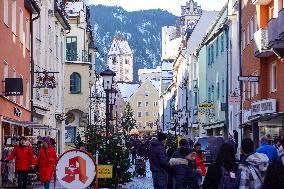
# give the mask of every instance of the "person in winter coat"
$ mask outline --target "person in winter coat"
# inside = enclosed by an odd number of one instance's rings
[[[149,155],[150,169],[152,173],[153,183],[154,189],[167,189],[167,185],[168,181],[167,171],[169,170],[169,166],[168,159],[165,147],[167,136],[167,135],[161,132],[160,131],[157,135],[157,139],[152,139],[150,143],[149,150]]]
[[[242,140],[241,145],[241,152],[244,156],[244,160],[242,162],[239,167],[241,170],[240,186],[239,189],[261,189],[263,184],[265,173],[267,169],[269,160],[267,156],[268,155],[266,155],[262,153],[254,153],[254,144],[253,142],[250,138],[246,138]]]
[[[221,182],[223,173],[222,168],[223,170],[228,172],[232,175],[235,175],[237,171],[238,166],[237,165],[235,157],[234,148],[231,144],[227,143],[223,143],[220,147],[219,151],[216,158],[215,162],[211,164],[208,168],[203,184],[203,189],[219,189],[220,185],[222,184]]]
[[[45,189],[49,189],[49,184],[55,168],[54,166],[55,166],[57,159],[57,157],[55,149],[51,146],[49,138],[45,138],[43,143],[43,147],[40,148],[38,156],[36,161],[39,165],[39,179],[44,185]]]
[[[281,154],[278,159],[273,161],[268,167],[265,176],[264,183],[262,189],[284,189],[284,154]],[[283,139],[279,139],[279,141],[280,145],[284,146],[284,137]]]
[[[7,158],[5,159],[8,161],[9,161],[15,158],[16,159],[15,164],[16,167],[15,168],[17,173],[18,185],[18,189],[26,189],[28,177],[28,173],[31,168],[33,169],[35,164],[35,161],[32,147],[30,146],[26,146],[26,138],[21,136],[19,145],[14,147],[14,148]]]
[[[137,152],[137,156],[144,157],[146,159],[148,159],[148,146],[145,140],[143,139],[142,139],[140,144],[138,145]]]
[[[179,149],[177,151],[176,150],[172,156],[174,158],[183,158],[183,157],[180,153],[180,149],[185,148],[189,148],[189,144],[187,140],[185,139],[181,139],[179,142]]]
[[[195,160],[196,165],[197,169],[199,169],[201,171],[201,175],[204,176],[206,175],[206,168],[204,163],[205,159],[205,155],[202,153],[201,149],[201,145],[200,143],[196,143],[194,146],[194,149],[196,153]]]
[[[173,189],[174,186],[172,185],[174,184],[173,181],[173,171],[170,167],[170,170],[168,172],[168,182],[167,189]],[[166,152],[167,152],[168,159],[170,160],[172,157],[175,151],[173,148],[168,147]]]
[[[261,145],[256,151],[256,152],[265,154],[267,155],[269,159],[269,163],[273,163],[271,162],[275,159],[277,159],[278,155],[277,149],[273,146],[269,144],[269,139],[265,136],[264,135],[261,139]]]
[[[172,166],[173,172],[174,185],[174,189],[186,189],[188,188],[193,189],[197,189],[199,188],[197,180],[195,167],[193,166],[192,162],[194,159],[196,153],[192,150],[188,148],[182,148],[178,150],[180,151],[179,152],[182,157],[183,158],[171,158],[170,161],[170,165]]]

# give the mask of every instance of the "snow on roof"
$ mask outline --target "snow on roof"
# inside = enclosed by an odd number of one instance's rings
[[[150,81],[157,90],[161,89],[160,88],[160,83],[161,85],[160,80],[150,80]]]
[[[110,55],[111,54],[132,54],[132,51],[128,43],[127,39],[122,36],[117,36],[113,39],[110,50],[108,54]],[[115,45],[118,47],[117,49],[115,46]]]
[[[193,54],[195,50],[202,41],[203,38],[206,34],[208,29],[214,20],[215,20],[219,13],[218,11],[203,11],[203,12],[200,19],[199,20],[194,29],[193,32],[188,40],[188,50],[189,54]]]
[[[127,102],[128,102],[130,97],[132,96],[134,92],[136,92],[140,85],[139,83],[131,82],[117,82],[118,89],[121,93],[122,97],[126,103]]]
[[[66,11],[69,17],[70,16],[76,16],[78,15],[80,11],[84,11],[84,2],[66,2],[65,12]]]

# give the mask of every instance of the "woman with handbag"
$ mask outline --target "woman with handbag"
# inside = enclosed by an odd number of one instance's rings
[[[37,162],[39,165],[39,179],[44,185],[45,189],[49,189],[49,185],[51,180],[51,178],[55,169],[55,165],[57,161],[57,157],[55,149],[51,146],[49,138],[45,138],[43,142],[43,146],[40,149],[37,158]]]

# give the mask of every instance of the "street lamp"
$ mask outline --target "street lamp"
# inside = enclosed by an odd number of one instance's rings
[[[110,120],[114,121],[112,120],[114,120],[113,117],[113,106],[115,105],[116,101],[116,95],[118,92],[116,89],[112,88],[109,93],[110,93],[109,97],[110,113]],[[113,123],[111,128],[113,133],[114,131],[114,126]]]
[[[175,111],[172,112],[174,122],[174,126],[175,130],[174,129],[175,133],[175,137],[176,135],[176,128],[177,130],[176,126],[177,128],[177,123],[178,113]]]
[[[109,69],[108,69],[104,71],[99,74],[103,77],[103,87],[105,91],[106,95],[106,135],[108,138],[109,134],[109,127],[110,117],[109,102],[109,98],[110,92],[112,88],[113,80],[114,76],[116,76],[116,73]]]

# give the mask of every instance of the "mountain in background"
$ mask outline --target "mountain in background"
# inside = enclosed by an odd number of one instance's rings
[[[163,26],[168,26],[175,25],[177,17],[166,11],[159,9],[145,10],[130,12],[125,11],[122,7],[118,7],[98,5],[90,5],[91,14],[91,18],[90,20],[93,27],[93,32],[95,40],[95,45],[98,49],[99,52],[96,61],[96,70],[99,72],[106,68],[106,59],[112,41],[116,34],[121,34],[128,39],[129,44],[134,53],[134,79],[138,81],[138,69],[143,68],[154,68],[158,65],[160,65],[161,59],[161,30]]]

